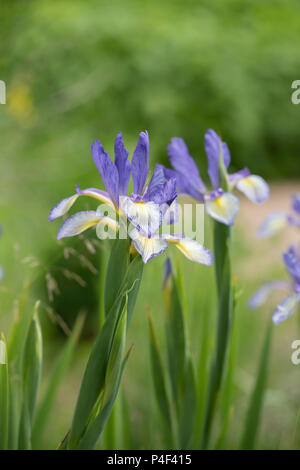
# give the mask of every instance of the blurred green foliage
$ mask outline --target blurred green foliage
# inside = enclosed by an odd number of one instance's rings
[[[140,2],[139,0],[46,1],[2,1],[1,56],[1,78],[7,82],[8,96],[15,102],[17,95],[23,103],[7,103],[13,119],[3,126],[15,144],[9,149],[5,148],[6,157],[22,153],[22,159],[41,159],[53,177],[68,170],[67,162],[83,173],[87,170],[85,162],[90,144],[98,136],[110,149],[113,136],[120,130],[124,131],[126,143],[132,150],[138,131],[148,128],[151,135],[152,158],[166,160],[166,147],[171,135],[183,136],[189,144],[193,155],[201,157],[203,169],[206,165],[203,156],[203,134],[207,127],[215,127],[230,144],[232,150],[234,166],[249,165],[253,171],[262,173],[266,177],[294,176],[298,169],[296,156],[298,151],[298,123],[299,109],[290,102],[291,82],[296,79],[300,65],[299,48],[300,6],[296,0],[281,1],[241,0],[189,0],[183,1],[173,0]],[[15,137],[14,119],[27,128],[21,141]],[[56,165],[55,158],[59,158],[60,164]]]

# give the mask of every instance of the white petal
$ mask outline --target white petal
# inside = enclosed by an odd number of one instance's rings
[[[283,290],[290,291],[292,287],[290,283],[283,281],[274,281],[270,282],[267,282],[260,287],[252,296],[249,301],[248,305],[250,309],[255,309],[259,307],[264,304],[268,297],[270,293],[274,290]]]
[[[106,192],[95,188],[89,188],[82,190],[81,191],[78,187],[77,192],[80,195],[92,197],[106,204],[111,207],[115,210],[115,207],[113,202],[109,196]]]
[[[269,187],[265,180],[259,176],[255,175],[251,175],[241,179],[237,182],[236,186],[238,190],[245,194],[245,196],[253,202],[257,203],[261,203],[268,199],[269,195]]]
[[[117,223],[114,220],[104,216],[98,212],[94,211],[85,211],[83,212],[79,212],[75,214],[69,218],[63,223],[58,232],[57,237],[58,240],[67,237],[71,237],[77,235],[91,227],[95,226],[100,223],[103,223],[115,227]]]
[[[203,264],[208,265],[208,266],[213,264],[213,256],[211,252],[202,245],[195,240],[175,235],[165,235],[164,238],[170,243],[175,245],[189,260]]]
[[[76,194],[72,196],[64,199],[54,207],[52,208],[48,217],[49,220],[52,221],[59,217],[60,217],[67,213],[79,196],[80,195]]]
[[[132,240],[135,247],[142,257],[143,262],[146,263],[152,259],[153,257],[157,256],[162,253],[166,250],[168,246],[168,242],[164,239],[154,235],[151,239],[142,234],[141,232],[134,228],[130,230],[129,235]]]
[[[273,314],[272,318],[274,323],[278,324],[282,322],[292,315],[300,301],[300,293],[293,293],[293,294],[284,299],[282,303],[278,305]]]
[[[230,193],[225,193],[213,200],[208,199],[205,203],[206,210],[209,215],[216,220],[227,225],[233,225],[236,216],[239,210],[239,202],[238,198]]]
[[[283,229],[284,228],[285,228],[288,222],[288,216],[286,213],[282,212],[280,213],[274,213],[269,215],[263,222],[259,228],[258,232],[258,236],[261,238],[267,238],[273,236]]]
[[[55,220],[55,219],[64,215],[68,212],[79,196],[87,196],[92,197],[102,202],[103,202],[114,209],[116,208],[106,192],[94,188],[90,188],[83,190],[78,189],[76,194],[64,199],[54,207],[51,210],[48,219],[51,221]]]
[[[132,201],[130,198],[124,198],[122,202],[121,208],[129,220],[138,230],[142,230],[145,235],[149,237],[157,232],[161,224],[162,218],[159,204],[152,202],[145,202],[141,201],[137,202]]]

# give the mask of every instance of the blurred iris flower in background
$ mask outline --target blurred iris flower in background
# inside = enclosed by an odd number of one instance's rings
[[[273,322],[277,324],[281,323],[293,314],[297,307],[300,301],[300,245],[296,246],[291,246],[288,251],[283,253],[282,257],[289,274],[291,278],[291,282],[283,281],[279,281],[267,282],[261,286],[251,298],[249,302],[249,308],[254,309],[262,305],[266,300],[269,294],[274,290],[281,290],[288,291],[289,295],[278,305],[273,313]]]
[[[292,209],[291,214],[284,212],[275,212],[269,215],[263,222],[260,226],[258,232],[258,236],[261,238],[267,238],[273,236],[286,227],[290,225],[295,227],[300,228],[300,194],[297,194],[292,197],[292,201],[291,208]]]

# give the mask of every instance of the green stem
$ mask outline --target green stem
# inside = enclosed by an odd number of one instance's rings
[[[208,448],[212,425],[217,401],[221,386],[223,374],[226,362],[232,316],[232,290],[231,275],[230,256],[231,234],[231,228],[215,221],[214,226],[214,241],[215,263],[216,279],[218,299],[218,313],[217,328],[216,349],[212,364],[207,396],[207,400],[201,442],[201,448]]]

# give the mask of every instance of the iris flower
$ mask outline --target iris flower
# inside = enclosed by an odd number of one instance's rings
[[[241,192],[245,194],[252,202],[261,203],[265,201],[269,195],[269,188],[266,182],[259,176],[251,174],[247,167],[235,173],[231,174],[227,172],[231,158],[227,144],[221,140],[214,130],[210,129],[205,133],[205,149],[208,160],[208,172],[212,186],[212,190],[208,191],[205,184],[201,178],[196,164],[194,160],[190,155],[186,144],[183,139],[175,137],[171,139],[171,143],[168,147],[168,153],[173,170],[164,167],[165,176],[168,178],[176,178],[178,193],[188,195],[201,202],[204,202],[207,213],[214,219],[227,225],[233,225],[236,216],[239,210],[239,199],[230,192],[236,187]]]
[[[249,301],[249,308],[254,309],[262,305],[266,300],[269,294],[274,290],[283,290],[289,292],[289,294],[276,308],[272,316],[274,324],[278,324],[282,322],[292,315],[300,301],[300,246],[291,246],[288,251],[283,253],[283,260],[291,278],[290,282],[284,281],[278,281],[268,282],[262,285]]]
[[[115,158],[114,163],[98,139],[91,146],[92,156],[107,191],[91,188],[81,190],[76,186],[76,193],[63,200],[50,211],[49,220],[52,221],[66,214],[80,196],[90,196],[107,205],[114,210],[119,220],[106,216],[98,210],[78,212],[66,220],[59,229],[57,239],[75,236],[89,228],[103,224],[118,232],[122,220],[131,223],[129,235],[136,250],[142,257],[144,263],[165,251],[169,244],[173,244],[190,260],[208,265],[212,264],[212,253],[194,240],[179,235],[166,235],[158,233],[163,221],[172,224],[176,218],[176,206],[177,202],[176,187],[176,179],[172,178],[166,179],[162,166],[157,165],[148,185],[147,181],[149,170],[149,140],[147,131],[140,133],[138,141],[130,164],[128,157],[128,153],[124,145],[121,132],[117,135],[114,146]],[[127,196],[128,186],[131,175],[133,183],[133,193]]]
[[[259,228],[258,233],[259,238],[267,238],[276,234],[288,225],[300,228],[300,194],[297,194],[292,197],[292,201],[291,208],[292,209],[291,214],[284,212],[275,212],[269,215],[263,222]]]

